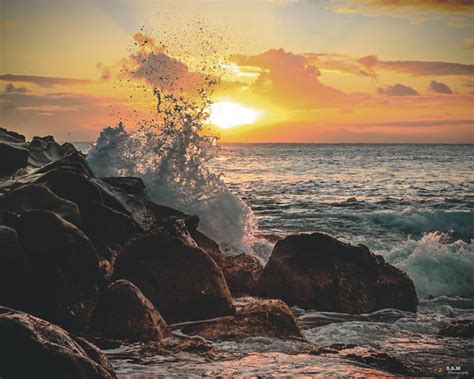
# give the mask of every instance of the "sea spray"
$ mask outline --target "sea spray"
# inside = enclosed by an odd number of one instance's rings
[[[208,73],[190,72],[186,66],[178,60],[167,55],[162,44],[158,44],[154,39],[139,33],[133,37],[140,46],[138,52],[133,53],[126,67],[126,74],[135,79],[145,79],[151,87],[156,101],[156,111],[151,119],[138,122],[129,129],[122,124],[104,129],[88,156],[89,162],[99,176],[137,176],[142,178],[152,199],[159,203],[178,209],[189,214],[198,215],[201,221],[199,228],[218,242],[223,250],[230,253],[251,252],[253,244],[262,251],[262,245],[253,237],[256,224],[252,211],[244,202],[229,190],[222,179],[222,174],[212,171],[209,165],[218,151],[217,138],[210,130],[208,121],[213,92],[220,80],[215,71],[218,64],[207,59]],[[192,86],[185,84],[192,78]]]

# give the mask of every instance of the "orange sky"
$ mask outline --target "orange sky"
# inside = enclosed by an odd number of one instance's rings
[[[156,108],[152,88],[157,87],[163,91],[178,90],[191,97],[207,78],[221,75],[221,80],[213,95],[213,101],[237,104],[257,115],[249,124],[215,129],[223,142],[399,142],[474,143],[474,57],[473,2],[432,0],[421,1],[405,0],[327,0],[219,0],[170,1],[164,0],[87,0],[79,2],[70,0],[3,0],[0,6],[1,59],[0,64],[0,126],[15,130],[28,136],[52,134],[61,140],[95,140],[102,129],[122,121],[131,129],[140,121],[153,116]]]

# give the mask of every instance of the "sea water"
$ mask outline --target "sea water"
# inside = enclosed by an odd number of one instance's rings
[[[250,220],[255,238],[246,244],[245,251],[258,256],[264,264],[271,252],[271,246],[260,236],[274,234],[282,236],[292,233],[320,231],[352,243],[361,243],[407,273],[414,282],[420,301],[419,311],[415,314],[393,310],[382,310],[372,314],[359,316],[293,309],[308,341],[319,347],[336,343],[353,343],[389,353],[400,358],[414,371],[428,375],[447,365],[468,365],[474,354],[473,341],[439,337],[436,332],[446,323],[457,318],[474,317],[474,269],[474,145],[360,144],[222,144],[217,154],[206,163],[215,173],[223,173],[224,191],[199,206],[186,209],[186,204],[178,203],[182,210],[200,215],[204,231],[227,247],[226,253],[232,254],[240,248],[231,242],[246,242],[241,239],[227,240],[230,229],[234,228],[237,236],[242,236],[242,220]],[[288,355],[299,350],[293,343],[265,338],[250,338],[240,342],[222,342],[217,344],[219,349],[230,354],[228,359],[211,363],[205,360],[167,362],[158,357],[143,359],[130,347],[108,352],[120,376],[151,377],[158,374],[215,375],[221,373],[255,375],[283,374],[288,375],[377,375],[346,362],[303,355]],[[150,176],[144,175],[145,183]]]

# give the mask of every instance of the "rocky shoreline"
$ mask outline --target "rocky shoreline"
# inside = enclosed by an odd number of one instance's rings
[[[115,373],[105,357],[93,343],[143,343],[145,348],[164,354],[185,350],[201,354],[212,354],[212,349],[194,335],[210,340],[237,339],[253,336],[264,336],[305,341],[289,306],[357,314],[388,308],[416,312],[418,301],[414,285],[408,276],[365,247],[347,244],[323,233],[292,235],[277,241],[268,263],[264,268],[254,256],[244,254],[229,256],[222,253],[217,243],[199,231],[199,218],[150,201],[141,179],[128,177],[97,178],[84,156],[70,144],[57,144],[52,137],[35,137],[29,143],[19,134],[0,128],[0,324],[0,354],[5,363],[0,366],[0,377],[115,378]],[[395,358],[354,346],[332,346],[330,350],[307,348],[304,352],[310,354],[336,354],[391,373],[407,375],[409,371]],[[247,295],[246,305],[236,307],[233,297]]]

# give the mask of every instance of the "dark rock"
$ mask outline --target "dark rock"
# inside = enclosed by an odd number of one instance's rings
[[[0,128],[0,141],[6,142],[23,143],[26,141],[25,137],[22,135],[13,131],[10,131],[4,128]]]
[[[179,326],[185,334],[201,336],[211,340],[234,339],[239,339],[254,336],[263,336],[277,338],[302,338],[302,335],[290,310],[286,304],[280,300],[251,299],[251,301],[239,310],[235,316],[201,322],[197,322],[188,326],[185,325]]]
[[[91,329],[92,333],[101,337],[109,339],[127,340],[133,342],[141,341],[143,342],[152,340],[157,341],[167,335],[167,327],[166,323],[155,307],[141,292],[136,286],[126,280],[119,280],[114,282],[106,289],[102,293],[94,314]]]
[[[127,194],[145,196],[146,192],[145,184],[141,178],[133,177],[108,177],[101,179],[116,189],[120,190]]]
[[[39,167],[49,163],[63,157],[66,153],[62,147],[56,142],[52,136],[47,136],[45,137],[34,137],[28,145],[29,157],[29,164],[34,167]],[[70,152],[70,148],[68,148],[68,152]]]
[[[383,257],[374,255],[364,245],[355,246],[341,242],[326,234],[315,233],[288,236],[276,244],[269,261],[265,268],[259,284],[258,292],[263,296],[282,299],[290,306],[296,305],[305,308],[313,308],[317,310],[350,313],[367,313],[384,308],[393,308],[415,312],[418,302],[414,285],[406,274],[385,262]]]
[[[82,209],[86,209],[83,224],[83,228],[92,239],[106,242],[121,243],[128,241],[133,236],[140,232],[142,230],[129,215],[122,213],[96,201],[89,201]]]
[[[88,379],[111,379],[116,377],[105,357],[95,346],[84,340],[76,340],[64,330],[57,326],[28,314],[0,306],[0,354],[1,358],[0,377],[5,378],[35,378]]]
[[[10,288],[14,291],[18,285],[26,285],[28,289],[27,293],[22,296],[17,296],[16,307],[55,323],[75,333],[81,334],[87,330],[92,312],[98,298],[98,287],[103,281],[104,270],[95,249],[85,234],[73,225],[53,213],[41,210],[27,211],[19,220],[17,227],[20,242],[26,257],[25,277],[11,283]]]
[[[234,256],[225,256],[219,265],[221,268],[230,290],[232,294],[253,294],[256,292],[257,284],[263,272],[263,268],[258,259],[245,253]]]
[[[222,272],[215,263],[204,251],[199,248],[187,245],[183,241],[163,233],[155,233],[133,240],[117,258],[115,266],[115,278],[125,278],[135,284],[156,307],[168,323],[172,323],[191,320],[207,319],[220,316],[231,315],[235,312],[230,294]]]
[[[90,166],[86,160],[81,153],[77,151],[56,160],[41,167],[34,172],[37,173],[45,173],[54,169],[60,169],[72,171],[81,174],[86,177],[93,178],[94,174]]]
[[[28,150],[13,143],[0,142],[0,176],[12,175],[18,170],[27,166],[28,158]]]
[[[146,356],[154,356],[158,355],[163,356],[171,356],[174,360],[179,360],[182,353],[182,360],[189,360],[189,354],[197,354],[200,360],[203,358],[214,361],[219,357],[220,353],[214,344],[199,337],[179,338],[172,336],[157,342],[149,342],[140,350],[140,354]]]
[[[378,352],[353,344],[335,344],[315,349],[311,353],[315,355],[328,354],[335,354],[340,358],[358,362],[364,365],[395,374],[402,375],[411,375],[411,372],[401,360],[386,353],[382,352]]]
[[[59,197],[46,187],[40,184],[28,184],[9,191],[0,198],[0,208],[21,214],[29,210],[37,209],[48,210],[53,212],[59,215],[66,220],[77,226],[80,226],[80,217],[78,207],[73,203],[65,199]]]
[[[462,319],[456,320],[450,322],[441,328],[439,332],[441,336],[451,337],[468,338],[474,338],[474,319]]]
[[[19,243],[17,232],[13,229],[4,225],[0,225],[0,304],[7,305],[15,304],[17,297],[23,298],[28,293],[27,287],[25,284],[25,276],[26,258]]]
[[[221,269],[232,294],[238,295],[243,294],[255,294],[257,284],[263,272],[263,268],[258,259],[245,253],[233,256],[227,256],[222,253],[218,244],[213,240],[197,230],[192,230],[190,234],[195,243],[207,253],[216,263]]]

